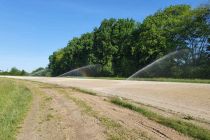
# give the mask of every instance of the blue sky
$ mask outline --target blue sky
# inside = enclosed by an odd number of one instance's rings
[[[30,72],[30,71],[41,66],[44,67],[48,65],[48,56],[58,49],[65,47],[69,40],[86,32],[92,31],[94,27],[99,26],[101,21],[105,18],[132,18],[138,21],[142,21],[147,16],[154,13],[156,11],[170,5],[181,4],[188,4],[194,7],[207,2],[207,0],[106,0],[102,1],[92,0],[0,0],[0,70],[7,70],[14,66],[20,69],[24,69]]]

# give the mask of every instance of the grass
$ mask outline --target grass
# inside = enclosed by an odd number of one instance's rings
[[[144,81],[153,81],[168,82],[177,82],[192,83],[203,83],[210,84],[210,79],[182,79],[168,78],[134,78],[131,80]]]
[[[100,79],[113,80],[125,80],[128,78],[118,77],[85,77],[71,76],[65,76],[68,78],[74,78],[87,79]],[[61,78],[63,78],[62,76]]]
[[[171,78],[134,78],[130,80],[143,81],[152,81],[167,82],[176,82],[191,83],[203,83],[210,84],[210,79],[187,79]],[[128,78],[116,77],[97,77],[95,78],[94,76],[94,79],[99,79],[114,80],[125,80]]]
[[[74,87],[69,87],[72,89],[78,91],[82,93],[84,93],[96,96],[98,94],[92,91],[80,88]]]
[[[0,139],[3,140],[11,140],[15,139],[15,136],[17,132],[18,128],[23,120],[30,105],[30,103],[32,99],[32,93],[24,86],[19,83],[12,80],[4,79],[0,78]]]
[[[149,119],[156,122],[171,128],[175,129],[175,130],[184,134],[188,136],[190,136],[196,139],[206,140],[210,140],[210,131],[195,125],[191,123],[176,119],[162,116],[153,112],[148,110],[148,109],[141,107],[139,107],[133,104],[126,101],[122,100],[118,98],[113,98],[112,97],[111,102],[115,104],[129,109],[137,112],[145,116]]]
[[[49,121],[53,118],[55,117],[51,114],[47,114],[46,119],[46,121]]]
[[[52,99],[52,97],[47,97],[46,96],[45,101],[51,101]]]
[[[130,80],[141,81],[152,81],[167,82],[176,82],[191,83],[203,83],[210,84],[210,79],[187,79],[171,78],[165,78],[161,77],[163,78],[159,77],[161,78],[133,78]],[[118,77],[71,77],[69,78],[74,78],[89,79],[87,78],[94,79],[98,79],[113,80],[125,80],[128,78]]]

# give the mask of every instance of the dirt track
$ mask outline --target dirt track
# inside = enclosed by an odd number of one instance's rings
[[[210,84],[183,83],[167,82],[161,82],[139,81],[113,80],[91,79],[83,79],[61,78],[54,78],[32,77],[13,77],[11,78],[24,79],[55,84],[65,87],[77,87],[81,88],[95,91],[100,93],[104,95],[115,95],[136,101],[144,104],[153,106],[162,109],[178,113],[189,115],[199,119],[204,119],[210,123]]]
[[[90,140],[116,139],[120,139],[124,140],[131,139],[156,139],[160,140],[164,139],[173,139],[186,140],[191,138],[185,136],[170,128],[164,126],[152,121],[141,115],[137,113],[132,111],[112,104],[106,101],[107,99],[106,97],[98,96],[94,96],[78,92],[69,88],[61,88],[57,86],[40,84],[28,82],[24,82],[33,93],[33,102],[30,110],[23,124],[19,134],[17,136],[18,140],[38,140],[69,140],[73,139],[77,140],[92,139]]]
[[[104,132],[104,128],[99,125],[99,121],[95,118],[89,116],[81,112],[83,111],[78,107],[73,101],[69,100],[61,94],[56,91],[56,89],[53,90],[50,88],[36,84],[34,84],[27,82],[28,87],[33,93],[33,101],[31,109],[28,113],[26,118],[23,123],[22,128],[17,136],[17,140],[73,140],[71,139],[78,140],[90,139],[93,140],[102,140],[106,139]]]

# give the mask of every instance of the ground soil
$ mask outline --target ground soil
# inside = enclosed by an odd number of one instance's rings
[[[112,129],[105,126],[100,122],[99,117],[91,115],[83,111],[83,109],[70,98],[80,100],[92,108],[92,110],[100,116],[110,119],[114,122],[120,124],[121,127],[116,129],[123,129],[127,136],[121,138],[128,139],[180,139],[178,140],[191,139],[185,136],[170,128],[161,125],[149,120],[145,117],[137,113],[132,111],[115,105],[110,103],[108,97],[99,96],[95,96],[79,92],[70,88],[65,88],[57,86],[31,82],[24,82],[33,93],[33,101],[31,107],[21,128],[17,137],[18,140],[61,140],[73,140],[71,139],[80,140],[91,139],[96,140],[110,139],[110,137],[107,133],[108,129]],[[114,129],[111,133],[118,133],[119,131]]]
[[[58,94],[55,90],[51,90],[46,88],[42,88],[38,85],[34,84],[30,84],[29,88],[33,91],[37,90],[33,94],[33,102],[30,110],[17,136],[17,140],[74,140],[72,139],[79,140],[89,139],[94,140],[101,140],[106,139],[106,135],[104,133],[104,127],[100,126],[98,120],[85,114],[81,112],[81,110],[74,102],[67,99],[61,94]]]
[[[89,104],[95,110],[106,116],[111,118],[116,121],[121,123],[124,127],[128,127],[129,129],[134,130],[141,132],[151,139],[189,139],[189,138],[184,136],[177,132],[172,129],[166,127],[149,120],[145,117],[139,114],[127,109],[119,107],[110,103],[106,101],[110,99],[105,98],[107,97],[94,96],[77,92],[74,96],[81,99]]]
[[[193,117],[193,121],[197,124],[202,123],[209,128],[209,110],[210,104],[209,99],[210,89],[209,84],[169,83],[163,82],[148,82],[113,80],[80,79],[56,78],[23,77],[22,77],[8,77],[11,78],[22,79],[23,84],[27,85],[33,92],[33,101],[19,132],[17,136],[17,140],[52,140],[65,140],[76,139],[80,140],[89,139],[97,140],[110,139],[175,139],[192,139],[172,129],[150,120],[138,113],[118,106],[110,103],[110,96],[118,96],[123,97],[136,104],[137,105],[146,107],[159,114],[172,117],[187,116],[189,115]],[[84,89],[91,90],[98,93],[96,96],[83,93],[71,87],[78,87]],[[86,105],[89,111],[84,111]]]
[[[91,90],[105,96],[117,96],[126,98],[140,103],[158,108],[166,111],[193,117],[194,119],[209,123],[210,125],[210,84],[190,83],[166,82],[137,81],[119,80],[113,80],[93,79],[89,79],[57,78],[35,77],[9,77],[14,78],[23,79],[42,82],[47,83],[56,84],[63,87],[78,87],[84,89]]]

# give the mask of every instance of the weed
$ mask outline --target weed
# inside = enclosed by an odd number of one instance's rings
[[[115,104],[129,109],[137,112],[143,115],[149,119],[156,122],[171,128],[175,129],[175,130],[184,134],[192,137],[197,139],[208,140],[210,139],[210,131],[209,131],[205,129],[188,122],[185,122],[181,120],[165,117],[148,110],[145,108],[141,108],[133,104],[118,98],[113,98],[112,97],[111,102]]]

